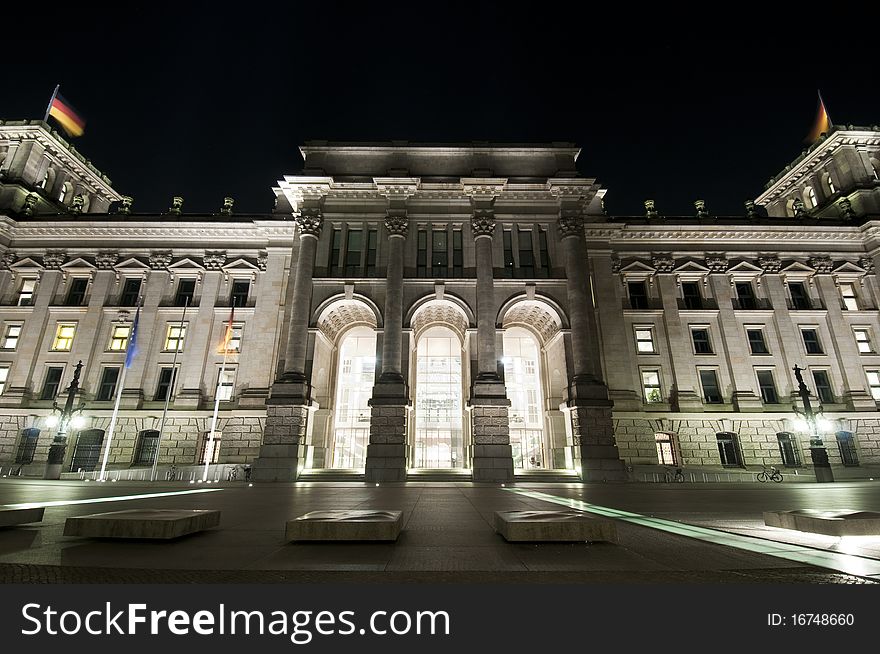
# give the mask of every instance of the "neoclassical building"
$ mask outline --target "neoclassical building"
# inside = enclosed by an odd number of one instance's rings
[[[373,481],[402,481],[423,471],[496,483],[524,475],[578,475],[587,480],[625,480],[644,467],[677,466],[690,470],[757,469],[764,465],[810,467],[810,438],[793,409],[801,407],[792,370],[796,364],[825,418],[819,422],[832,469],[853,476],[880,462],[880,288],[874,270],[880,250],[880,128],[837,128],[787,166],[739,216],[717,216],[699,199],[691,216],[667,216],[649,200],[644,216],[612,217],[603,210],[604,188],[575,169],[579,148],[567,143],[528,145],[311,142],[301,148],[304,169],[277,182],[275,208],[265,215],[239,214],[228,197],[216,214],[187,214],[180,196],[162,213],[144,213],[55,131],[39,120],[0,123],[0,472],[28,475],[93,471],[103,454],[118,386],[125,376],[108,458],[113,469],[162,466],[250,464],[254,481],[320,479],[323,470]],[[56,419],[70,396],[76,416],[60,439]],[[137,355],[123,369],[138,305]],[[219,404],[218,425],[210,439],[214,405]],[[222,344],[231,320],[232,337],[225,355]]]

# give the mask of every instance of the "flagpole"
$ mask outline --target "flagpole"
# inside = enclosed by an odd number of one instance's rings
[[[43,122],[47,122],[49,117],[50,112],[55,99],[60,88],[60,84],[57,84],[54,90],[51,98],[46,110]]]
[[[207,481],[209,466],[211,459],[213,458],[214,436],[218,418],[221,384],[227,360],[229,345],[229,339],[226,335],[224,338],[224,355],[215,389],[215,400],[213,413],[211,427],[208,437],[208,445],[205,452],[205,466],[202,481]],[[227,329],[227,335],[233,328],[234,300]]]
[[[824,104],[824,100],[821,95],[821,90],[817,89],[818,96],[822,107],[828,120],[829,126],[833,126],[833,122],[831,119],[830,115],[827,110],[827,108]]]
[[[186,313],[189,301],[189,296],[186,296],[183,311],[180,322],[177,342],[172,363],[172,375],[171,382],[167,391],[160,426],[151,474],[151,481],[155,481],[156,479],[160,448],[162,439],[171,397],[176,383],[177,373],[176,365],[180,349],[180,342],[181,338],[184,334]]]

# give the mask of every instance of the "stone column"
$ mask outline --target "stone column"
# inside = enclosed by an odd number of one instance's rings
[[[473,455],[472,465],[474,481],[493,482],[505,482],[513,479],[513,462],[509,434],[508,401],[505,385],[498,373],[498,362],[496,354],[496,310],[494,294],[494,269],[492,253],[493,237],[495,229],[494,206],[494,196],[485,197],[473,195],[472,231],[475,241],[476,268],[477,278],[476,289],[477,337],[478,348],[477,369],[472,388],[470,401],[472,421]]]
[[[403,269],[404,248],[408,232],[408,220],[405,208],[393,206],[386,211],[385,227],[388,235],[388,256],[381,355],[381,373],[374,387],[370,402],[371,410],[370,435],[365,466],[365,479],[369,482],[392,481],[406,481],[406,420],[409,392],[402,374]],[[400,203],[392,201],[392,205]]]
[[[308,348],[308,325],[311,312],[312,280],[318,239],[322,231],[323,217],[320,204],[302,207],[298,220],[300,242],[299,254],[292,268],[293,291],[290,309],[288,340],[286,344],[283,373],[274,382],[266,402],[267,415],[260,452],[252,467],[252,478],[256,481],[295,481],[298,474],[300,444],[306,436],[311,395],[311,388],[305,372],[306,357]]]
[[[581,451],[581,476],[584,481],[626,480],[625,463],[620,459],[614,436],[612,417],[612,403],[609,399],[607,388],[602,380],[597,329],[587,264],[586,244],[584,238],[584,221],[580,206],[568,206],[562,202],[558,225],[565,261],[569,318],[571,326],[572,370],[570,375],[567,401],[572,423],[572,433]]]

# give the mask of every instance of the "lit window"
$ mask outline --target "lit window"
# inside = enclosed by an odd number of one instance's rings
[[[830,175],[830,174],[826,176],[826,182],[829,190],[832,195],[837,192],[837,190]]]
[[[183,351],[183,348],[186,335],[186,325],[174,324],[176,325],[169,325],[167,329],[164,350],[167,351],[172,351],[177,350],[178,352]]]
[[[658,463],[662,465],[677,465],[673,440],[673,435],[668,433],[655,433],[655,440],[658,458]]]
[[[0,367],[0,395],[4,392],[7,379],[9,371],[9,366]]]
[[[219,376],[217,391],[218,396],[221,401],[230,401],[233,397],[235,374],[235,369],[231,369],[225,368]]]
[[[124,351],[127,349],[128,339],[130,335],[131,327],[130,325],[117,325],[112,327],[110,344],[108,349],[112,351]]]
[[[880,371],[876,370],[867,370],[867,377],[872,397],[877,401],[880,401]]]
[[[210,432],[205,432],[203,436],[197,463],[201,465],[207,464],[216,464],[219,460],[220,447],[222,434],[220,431],[215,431],[213,439],[210,438]]]
[[[635,335],[638,354],[639,353],[651,354],[656,353],[652,327],[635,327]]]
[[[17,343],[21,333],[22,327],[21,325],[8,325],[6,331],[3,341],[3,349],[15,350],[17,346]]]
[[[713,354],[709,334],[709,330],[706,328],[696,328],[692,330],[692,339],[695,354]]]
[[[56,331],[56,335],[54,340],[52,349],[58,351],[70,351],[75,334],[76,328],[76,324],[59,324]]]
[[[662,398],[660,386],[660,375],[659,370],[644,370],[642,373],[642,379],[645,401],[648,403],[655,403],[662,402]]]
[[[805,190],[805,200],[807,204],[807,208],[813,208],[817,206],[817,199],[815,191],[812,186],[808,186]]]
[[[840,286],[840,291],[842,300],[843,308],[852,311],[856,311],[860,309],[854,286],[852,283],[842,283]]]
[[[859,352],[863,354],[873,354],[874,350],[871,342],[869,330],[861,328],[855,328],[854,331],[855,339],[857,343]]]
[[[17,306],[29,306],[33,304],[34,294],[37,282],[37,279],[24,279],[18,295]]]

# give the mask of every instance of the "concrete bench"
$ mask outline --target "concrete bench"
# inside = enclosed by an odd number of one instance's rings
[[[495,531],[511,542],[571,542],[602,541],[617,542],[617,532],[615,523],[607,519],[595,517],[576,511],[531,511],[503,511],[495,512]]]
[[[39,507],[35,508],[28,508],[12,509],[0,508],[0,527],[5,527],[37,522],[42,522],[44,515],[45,507]]]
[[[150,510],[136,509],[68,518],[65,523],[64,536],[128,539],[151,539],[168,540],[199,532],[218,525],[220,520],[220,510]]]
[[[402,528],[402,512],[381,510],[334,510],[330,511],[315,511],[300,516],[286,523],[286,541],[396,541]]]
[[[831,536],[849,536],[880,535],[880,513],[875,512],[848,510],[825,511],[819,510],[801,509],[803,510],[766,512],[763,513],[765,525],[811,533],[821,534]]]

